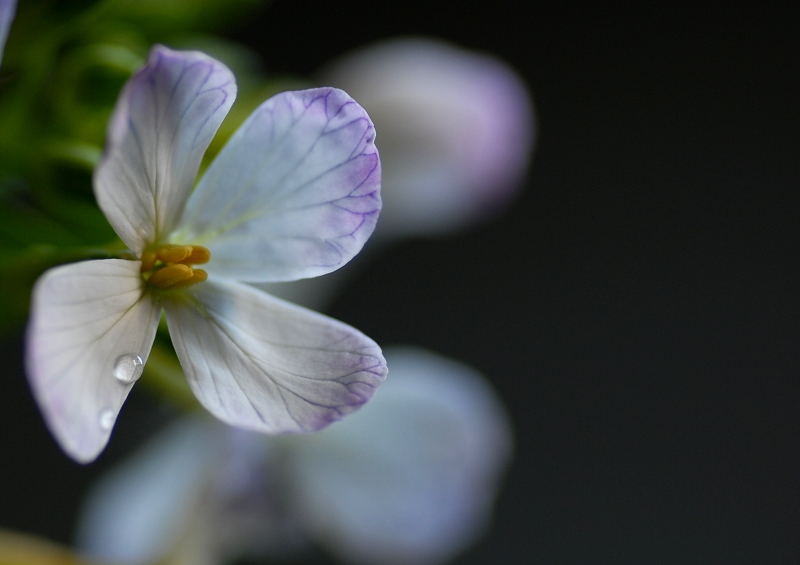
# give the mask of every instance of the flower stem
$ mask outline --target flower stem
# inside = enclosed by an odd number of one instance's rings
[[[144,377],[141,381],[153,392],[159,396],[167,399],[179,407],[185,409],[197,409],[199,405],[186,380],[180,364],[173,353],[156,341],[145,366]]]

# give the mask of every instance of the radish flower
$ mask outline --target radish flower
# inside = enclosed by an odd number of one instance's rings
[[[105,153],[94,174],[94,189],[100,209],[136,259],[92,260],[54,268],[44,274],[34,287],[26,350],[26,366],[31,387],[50,430],[66,453],[81,463],[94,460],[106,444],[121,407],[148,358],[162,309],[178,356],[190,386],[200,403],[218,418],[231,425],[272,434],[317,431],[366,403],[387,374],[380,348],[360,332],[340,322],[270,296],[244,282],[277,282],[317,276],[336,270],[358,253],[374,228],[380,208],[380,167],[373,125],[365,111],[340,89],[324,88],[279,94],[262,104],[238,130],[192,190],[203,154],[234,100],[236,88],[230,69],[200,52],[178,52],[157,45],[146,64],[125,86],[111,119]]]

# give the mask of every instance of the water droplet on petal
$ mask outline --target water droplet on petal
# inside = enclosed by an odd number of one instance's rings
[[[115,420],[115,416],[113,410],[107,409],[102,411],[99,417],[99,424],[102,430],[109,431],[113,426]]]
[[[139,379],[143,371],[144,364],[140,356],[133,354],[124,354],[117,358],[114,365],[113,373],[115,378],[122,383],[126,384],[130,384]]]

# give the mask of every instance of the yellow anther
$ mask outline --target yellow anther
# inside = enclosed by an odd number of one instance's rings
[[[207,280],[208,276],[207,272],[201,269],[193,269],[193,273],[191,278],[174,284],[171,288],[182,288],[190,286]]]
[[[141,272],[143,273],[151,271],[155,265],[157,258],[156,253],[151,251],[147,251],[142,254],[141,262],[142,260]]]
[[[156,252],[157,256],[159,260],[167,264],[184,262],[192,254],[193,246],[181,245],[175,245],[170,244],[160,247]]]
[[[194,269],[189,265],[208,263],[211,253],[207,248],[200,246],[166,244],[155,249],[143,252],[141,257],[142,265],[141,270],[144,280],[153,287],[164,289],[184,288],[205,281],[208,277],[206,271],[199,269]]]
[[[207,263],[210,259],[211,254],[209,250],[205,247],[201,246],[191,246],[191,254],[180,262],[184,264],[203,264]]]
[[[176,264],[166,266],[154,272],[150,277],[148,282],[153,285],[160,288],[171,288],[187,281],[191,280],[194,275],[194,270],[184,264]]]

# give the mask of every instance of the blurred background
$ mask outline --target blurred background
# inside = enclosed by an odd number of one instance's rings
[[[268,75],[309,78],[334,58],[369,43],[398,36],[424,35],[496,55],[519,73],[535,99],[537,127],[536,151],[518,197],[496,216],[452,234],[399,240],[360,260],[355,274],[341,286],[327,313],[362,330],[380,344],[415,344],[470,364],[489,379],[509,410],[517,445],[487,534],[453,563],[793,563],[800,559],[800,489],[798,485],[800,334],[800,228],[797,189],[800,184],[797,34],[788,14],[716,4],[686,12],[667,5],[623,11],[607,7],[548,6],[499,0],[471,9],[448,1],[271,1],[224,27],[223,34],[253,49]],[[7,363],[0,384],[0,526],[70,544],[80,501],[92,482],[175,414],[140,387],[134,389],[108,447],[96,463],[85,467],[69,461],[49,435],[29,391],[22,368],[23,334],[19,327],[3,336],[2,351]],[[323,550],[286,563],[334,563]]]

